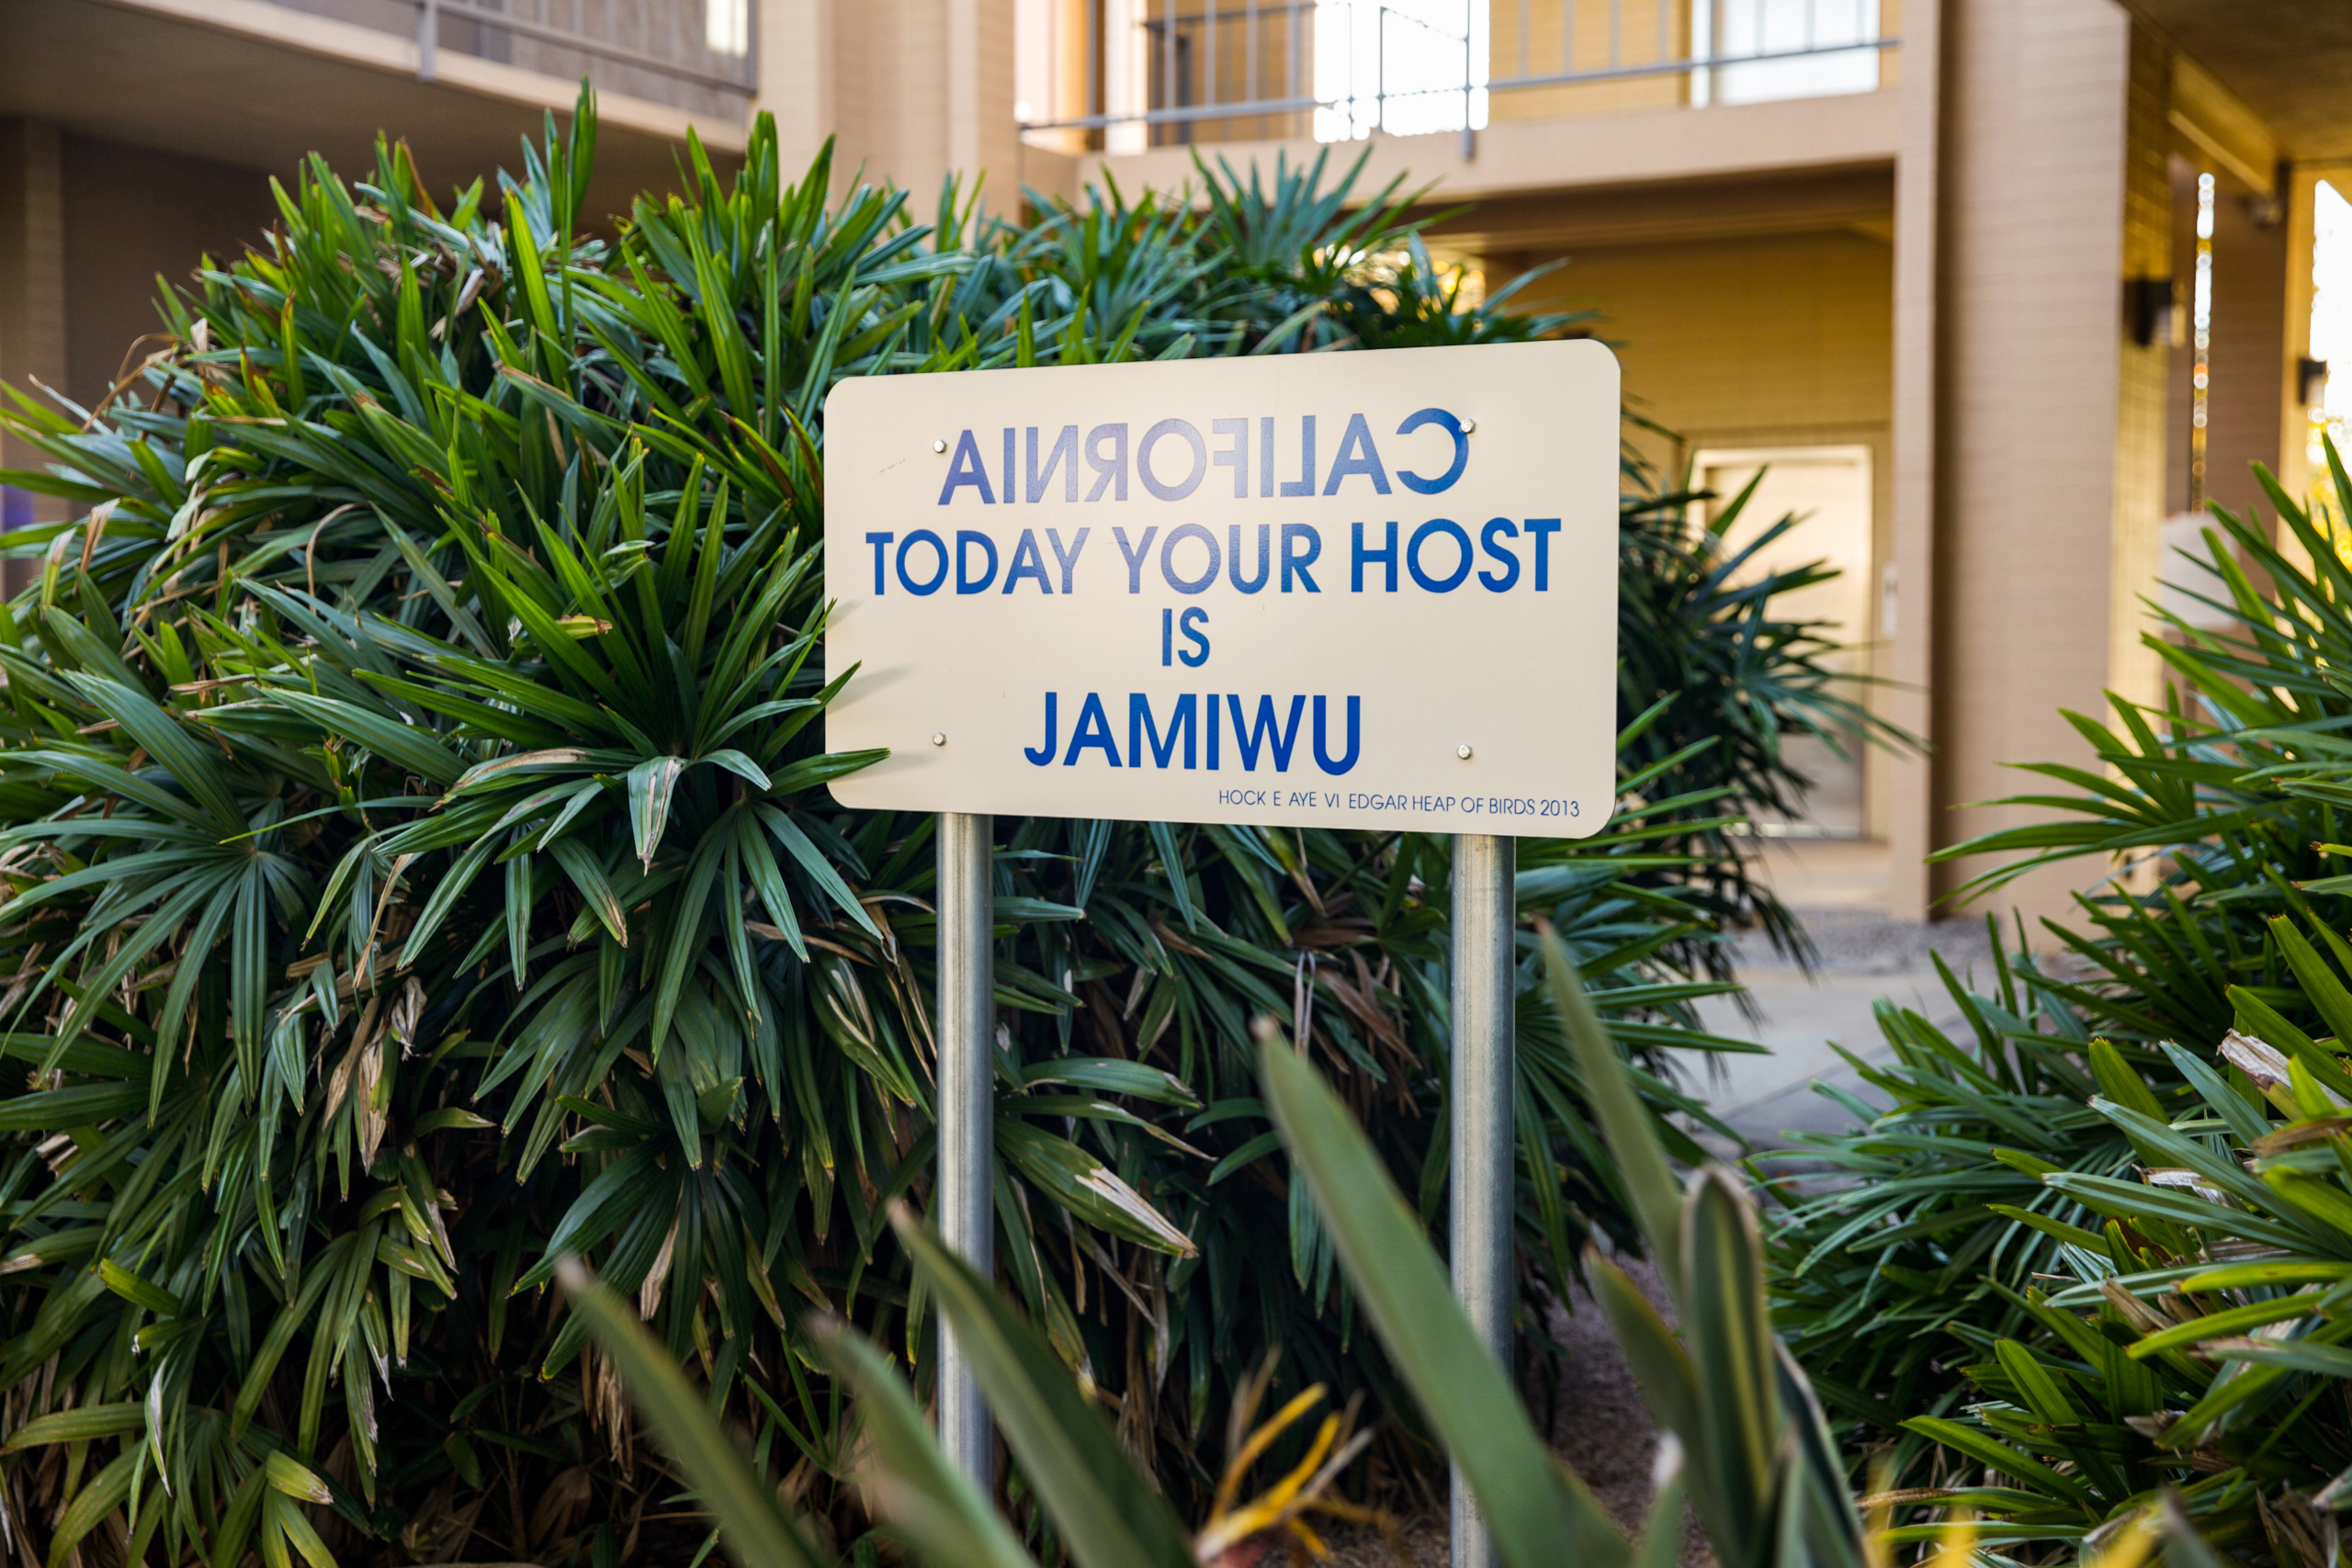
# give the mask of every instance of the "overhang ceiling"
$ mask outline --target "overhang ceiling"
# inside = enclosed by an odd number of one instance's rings
[[[1481,254],[1542,255],[1604,246],[1652,243],[1685,243],[1758,235],[1848,231],[1891,243],[1894,196],[1893,169],[1875,167],[1779,173],[1732,179],[1680,181],[1629,189],[1576,190],[1482,198],[1432,228],[1430,237],[1448,249]],[[1416,218],[1456,211],[1454,205],[1432,202],[1414,210]]]
[[[2289,156],[2301,163],[2352,158],[2352,4],[2345,0],[2129,0],[2131,8],[2212,74],[2278,135]]]
[[[74,134],[288,175],[314,150],[347,177],[373,175],[373,142],[379,128],[408,140],[430,187],[441,193],[503,168],[521,173],[520,140],[541,134],[544,108],[400,71],[132,5],[94,0],[0,0],[0,115],[51,119]],[[674,185],[676,143],[608,113],[602,122],[587,212],[597,216],[624,212],[633,194]],[[568,103],[569,88],[549,83],[549,96]],[[718,152],[721,167],[741,161]]]

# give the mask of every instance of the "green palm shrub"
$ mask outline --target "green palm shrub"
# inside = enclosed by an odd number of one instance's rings
[[[2211,1544],[2226,1540],[2235,1520],[2191,1515],[2192,1501],[2230,1490],[2226,1479],[2153,1491],[2112,1510],[2103,1529],[2051,1532],[1979,1524],[1867,1529],[1804,1373],[1771,1332],[1764,1247],[1746,1186],[1720,1167],[1702,1167],[1678,1185],[1632,1072],[1589,1003],[1565,948],[1545,934],[1546,992],[1563,1018],[1611,1155],[1623,1166],[1679,1324],[1670,1328],[1626,1275],[1603,1257],[1591,1260],[1599,1298],[1665,1438],[1657,1495],[1640,1538],[1630,1542],[1574,1474],[1544,1450],[1510,1385],[1452,1298],[1442,1265],[1347,1108],[1270,1020],[1261,1020],[1261,1079],[1281,1128],[1290,1177],[1306,1188],[1337,1239],[1348,1285],[1477,1497],[1503,1561],[1520,1568],[1572,1561],[1602,1568],[1665,1568],[1682,1560],[1683,1506],[1691,1505],[1718,1562],[1747,1568],[1861,1568],[1893,1562],[1893,1546],[1941,1540],[1953,1561],[2006,1562],[1973,1549],[2057,1537],[2081,1543],[2084,1568],[2136,1568],[2159,1544],[2174,1568],[2219,1568]],[[1321,1553],[1316,1515],[1361,1516],[1331,1491],[1363,1443],[1345,1418],[1327,1416],[1306,1461],[1247,1501],[1240,1499],[1267,1433],[1312,1408],[1317,1389],[1255,1432],[1234,1427],[1231,1461],[1208,1519],[1187,1533],[1034,1326],[902,1210],[894,1216],[990,1398],[1023,1486],[1043,1500],[1056,1539],[1083,1568],[1250,1561],[1253,1547],[1289,1545]],[[884,1496],[885,1530],[934,1568],[1032,1568],[1034,1562],[980,1490],[946,1462],[898,1370],[854,1332],[830,1323],[816,1331],[828,1357],[859,1390],[869,1450],[865,1477]],[[743,1568],[801,1568],[828,1559],[751,1470],[686,1382],[612,1292],[571,1264],[565,1276],[659,1434],[718,1517],[721,1532]],[[1969,1435],[1979,1450],[2061,1490],[2056,1503],[2017,1487],[1949,1491],[1939,1502],[2060,1509],[2065,1480],[2014,1447]],[[2245,1348],[2241,1311],[2197,1337],[2237,1358],[2290,1371],[2321,1350]],[[2011,1347],[2002,1353],[2026,1399],[2042,1401],[2080,1368],[2051,1368]],[[2070,1410],[2053,1426],[2036,1404],[2036,1439],[2081,1445],[2085,1427]],[[2143,1291],[2181,1277],[2176,1270],[2109,1286]],[[2233,1278],[2268,1296],[2276,1288],[2243,1268]],[[2125,1354],[2154,1359],[2168,1347],[2151,1338]],[[2037,1298],[2034,1311],[2075,1323]]]
[[[1547,988],[1614,1158],[1625,1168],[1644,1235],[1659,1261],[1682,1326],[1671,1329],[1630,1279],[1603,1257],[1591,1259],[1602,1303],[1668,1441],[1659,1494],[1639,1542],[1629,1542],[1579,1480],[1544,1449],[1509,1381],[1456,1304],[1422,1226],[1342,1101],[1270,1020],[1261,1020],[1260,1078],[1282,1134],[1289,1177],[1306,1191],[1335,1238],[1348,1284],[1422,1411],[1464,1471],[1505,1562],[1521,1568],[1572,1560],[1600,1568],[1651,1568],[1680,1561],[1684,1500],[1692,1501],[1720,1562],[1744,1568],[1863,1564],[1873,1561],[1838,1458],[1803,1374],[1774,1341],[1765,1308],[1762,1244],[1743,1185],[1719,1166],[1676,1183],[1637,1084],[1581,989],[1565,947],[1547,934],[1542,944]],[[1260,1436],[1240,1441],[1216,1513],[1189,1535],[1052,1352],[1046,1337],[901,1210],[895,1219],[979,1377],[1025,1486],[1042,1500],[1061,1543],[1083,1568],[1213,1562],[1258,1536],[1321,1550],[1310,1518],[1317,1508],[1350,1515],[1328,1492],[1361,1447],[1338,1417],[1326,1420],[1307,1462],[1248,1503],[1237,1506]],[[858,1386],[888,1529],[935,1568],[1022,1568],[1034,1563],[978,1489],[946,1463],[896,1369],[854,1334],[834,1325],[818,1331],[834,1363]],[[569,1277],[588,1315],[746,1568],[798,1568],[825,1559],[741,1460],[690,1388],[616,1295],[574,1268]]]
[[[2326,1561],[2328,1483],[2352,1461],[2352,1429],[2327,1373],[2236,1351],[2239,1330],[2327,1342],[2333,1301],[2307,1323],[2270,1314],[2340,1254],[2345,1235],[2329,1220],[2332,1147],[2324,1123],[2352,1096],[2338,1043],[2352,1021],[2338,810],[2346,800],[2344,660],[2352,646],[2352,583],[2329,520],[2271,488],[2280,536],[2221,512],[2212,538],[2234,627],[2220,635],[2173,623],[2150,636],[2174,682],[2160,711],[2116,704],[2111,726],[2075,716],[2100,770],[2035,766],[2059,790],[2021,798],[2052,818],[1955,849],[2008,857],[1976,886],[1989,892],[2030,866],[2102,855],[2116,874],[2076,900],[2076,919],[2044,924],[2056,961],[2032,957],[2023,930],[1982,976],[1943,975],[1964,1029],[1951,1037],[1914,1011],[1879,1005],[1892,1060],[1861,1071],[1886,1104],[1853,1103],[1855,1132],[1805,1139],[1797,1156],[1850,1179],[1807,1186],[1785,1174],[1772,1230],[1775,1310],[1830,1406],[1924,1500],[2001,1515],[1995,1540],[2085,1540],[2160,1485],[2176,1483],[2215,1539],[2245,1542],[2285,1562]],[[1983,1495],[1952,1478],[1988,1470],[2007,1479]],[[2352,501],[2352,485],[2331,457],[2336,515]]]
[[[2165,1053],[2199,1095],[2196,1105],[2167,1117],[2135,1075],[2112,1073],[2116,1097],[2093,1096],[2089,1107],[2132,1143],[2140,1168],[2116,1176],[2052,1169],[2040,1179],[2086,1210],[2096,1229],[2038,1219],[2059,1249],[2058,1266],[2015,1297],[2027,1320],[2015,1337],[1962,1332],[1976,1357],[1965,1369],[1975,1396],[1961,1420],[1914,1416],[1905,1425],[2004,1478],[2003,1486],[1914,1500],[1966,1503],[1996,1520],[1977,1527],[1981,1540],[2081,1541],[2142,1506],[2155,1488],[2173,1484],[2207,1540],[2266,1548],[2281,1562],[2331,1563],[2352,1438],[2342,1400],[2352,1368],[2340,1287],[2352,1274],[2352,1197],[2346,1194],[2344,1069],[2332,1055],[2299,1033],[2281,1047],[2235,1032],[2222,1048],[2222,1072],[2177,1045]],[[2329,1010],[2352,1019],[2352,994],[2332,975],[2315,994]]]
[[[2087,1102],[2121,1060],[2164,1060],[2118,1039],[2112,1021],[2087,1010],[2080,987],[2051,977],[2022,941],[2007,948],[1994,925],[1989,975],[1962,976],[1938,960],[1947,996],[1962,1016],[1963,1032],[1947,1033],[1921,1012],[1883,1000],[1875,1009],[1888,1060],[1849,1059],[1883,1105],[1834,1092],[1857,1125],[1849,1134],[1800,1134],[1789,1156],[1758,1161],[1785,1204],[1771,1213],[1775,1319],[1835,1416],[1873,1439],[1894,1441],[1892,1472],[1909,1475],[1928,1445],[1902,1426],[1914,1414],[1946,1415],[1968,1393],[1954,1333],[2018,1334],[2029,1316],[2016,1296],[2063,1263],[2058,1244],[2040,1222],[2086,1223],[2079,1204],[2039,1181],[2047,1168],[2108,1176],[2129,1173],[2135,1151]],[[2176,1111],[2194,1100],[2192,1089],[2155,1075],[2154,1089]]]
[[[2072,1127],[2066,1166],[2039,1157],[2004,1124],[1992,1155],[2008,1170],[2011,1202],[1986,1202],[1973,1231],[2030,1258],[2030,1269],[1999,1257],[1982,1260],[1938,1296],[1912,1279],[1912,1299],[1883,1292],[1936,1347],[1964,1391],[1932,1412],[1907,1415],[1897,1396],[1868,1408],[1845,1387],[1843,1404],[1900,1429],[1932,1456],[1886,1503],[1928,1513],[1966,1509],[1965,1524],[1918,1518],[1890,1532],[1896,1543],[1963,1534],[1977,1542],[2093,1551],[2167,1491],[2203,1540],[2287,1563],[2331,1564],[2352,1441],[2341,1380],[2352,1375],[2341,1304],[2352,1269],[2352,1145],[2345,1143],[2352,1077],[2326,1041],[2275,1021],[2269,1041],[2233,1030],[2211,1054],[2164,1043],[2161,1074],[2142,1072],[2103,1037],[2070,1045],[2090,1078],[2084,1097],[2050,1102],[2094,1119],[2119,1151],[2094,1163],[2094,1130]],[[2352,1022],[2342,939],[2280,917],[2272,938],[2297,961],[2312,1005],[2336,1028]],[[1829,1287],[1810,1285],[1815,1308],[1787,1312],[1801,1349]],[[1995,1185],[1980,1177],[1947,1182],[1945,1213]],[[1917,1196],[1936,1182],[1933,1172],[1907,1169],[1895,1178]],[[1985,1089],[2004,1121],[2031,1103]],[[1868,1139],[1900,1141],[1895,1113]],[[1956,1149],[1945,1165],[1954,1179],[1971,1176]],[[1864,1150],[1853,1150],[1844,1168],[1862,1174]],[[1919,1379],[1889,1378],[1898,1395]]]
[[[821,408],[843,376],[1560,331],[1564,321],[1458,310],[1386,198],[1358,210],[1316,169],[1263,191],[1226,176],[1208,216],[1156,198],[987,220],[949,188],[928,226],[891,190],[831,197],[825,162],[788,184],[763,121],[731,184],[693,152],[679,196],[642,198],[609,236],[581,222],[595,118],[587,100],[491,199],[479,185],[438,205],[398,143],[356,187],[312,161],[264,246],[164,296],[170,344],[97,411],[17,402],[6,420],[50,465],[6,479],[71,499],[81,515],[28,537],[37,573],[0,631],[0,1530],[62,1562],[77,1549],[156,1561],[460,1555],[647,1561],[693,1550],[604,1357],[548,1284],[560,1256],[592,1258],[816,1517],[854,1527],[844,1397],[791,1308],[820,1303],[922,1370],[935,1296],[886,1217],[930,1183],[931,820],[841,810],[822,785],[868,759],[822,752]],[[1385,1167],[1432,1212],[1444,1168],[1444,839],[1035,819],[1004,823],[998,860],[1001,1220],[1007,1280],[1061,1359],[1120,1397],[1121,1438],[1179,1495],[1215,1484],[1198,1446],[1283,1344],[1273,1393],[1395,1388],[1389,1362],[1350,1325],[1329,1231],[1271,1163],[1278,1140],[1253,1071],[1250,1016],[1283,1015],[1372,1127]],[[1768,588],[1730,586],[1720,547],[1635,474],[1625,510],[1628,627],[1710,645],[1676,662],[1647,656],[1623,691],[1626,810],[1596,840],[1525,848],[1521,902],[1558,927],[1629,1045],[1654,1114],[1701,1111],[1674,1083],[1679,1050],[1733,1048],[1693,1027],[1722,919],[1759,898],[1724,829],[1776,768],[1778,729],[1834,710],[1823,630],[1772,619]],[[1589,1234],[1633,1238],[1632,1211],[1530,961],[1523,968],[1522,1275],[1530,1292],[1562,1290]],[[1384,1463],[1425,1463],[1411,1437],[1389,1434]]]

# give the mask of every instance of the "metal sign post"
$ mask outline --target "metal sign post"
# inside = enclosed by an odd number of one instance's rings
[[[1513,1346],[1515,1008],[1515,841],[1510,837],[1462,833],[1453,837],[1453,913],[1451,1199],[1452,1276],[1457,1296],[1487,1348],[1510,1370]],[[1499,1562],[1481,1512],[1456,1466],[1451,1483],[1451,1562],[1454,1568],[1495,1568]]]
[[[993,817],[949,812],[937,816],[937,1220],[944,1244],[985,1278],[992,1278],[993,1070],[991,1042],[993,1017]],[[939,1438],[951,1462],[987,1487],[993,1485],[993,1445],[989,1416],[976,1380],[943,1314],[940,1323],[936,1390]]]
[[[835,799],[854,809],[939,813],[938,1224],[947,1245],[986,1272],[992,1232],[991,815],[1225,824],[1272,836],[1315,828],[1456,835],[1453,1234],[1456,1286],[1487,1343],[1507,1355],[1512,1328],[1512,834],[1581,839],[1607,823],[1614,791],[1620,373],[1607,347],[1587,340],[849,378],[825,403],[827,667],[849,675],[824,714],[828,751],[865,753],[868,764],[829,781]],[[993,1449],[988,1416],[952,1337],[942,1331],[938,1383],[941,1437],[959,1466],[987,1480]],[[1457,1488],[1456,1563],[1489,1568],[1482,1522]]]

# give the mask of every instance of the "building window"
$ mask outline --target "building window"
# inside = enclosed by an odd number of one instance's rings
[[[705,0],[707,46],[712,53],[739,58],[748,55],[750,45],[750,9],[752,0]]]
[[[1314,96],[1325,106],[1314,111],[1315,138],[1321,142],[1365,139],[1375,130],[1400,135],[1482,128],[1487,123],[1487,5],[1468,0],[1320,0],[1313,8]]]
[[[1880,0],[1694,0],[1691,6],[1692,52],[1694,59],[1735,62],[1692,72],[1691,93],[1693,104],[1737,104],[1875,91],[1880,84]]]

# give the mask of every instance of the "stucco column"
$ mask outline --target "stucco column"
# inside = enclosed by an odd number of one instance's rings
[[[776,122],[781,166],[787,180],[797,177],[812,160],[826,138],[835,132],[838,29],[835,17],[841,0],[753,0],[760,7],[755,39],[759,89],[752,108],[773,114]],[[844,173],[836,158],[836,186]]]
[[[1881,569],[1880,635],[1889,643],[1895,682],[1887,708],[1893,721],[1915,736],[1933,738],[1935,724],[1932,659],[1937,578],[1934,546],[1939,378],[1939,299],[1941,276],[1940,180],[1944,7],[1940,0],[1907,0],[1899,62],[1902,125],[1895,173],[1892,457],[1893,553]],[[1889,912],[1897,919],[1918,920],[1928,917],[1934,798],[1932,763],[1926,756],[1895,760],[1883,774],[1891,795]]]
[[[1932,466],[1931,612],[1925,658],[1935,752],[1925,831],[1934,846],[2047,817],[2046,811],[1973,805],[2026,790],[2033,781],[2004,764],[2055,761],[2089,765],[2087,748],[2059,710],[2100,714],[2116,672],[2117,622],[2137,583],[2117,581],[2139,552],[2116,549],[2123,354],[2122,276],[2132,21],[2114,0],[1970,0],[1944,17],[1941,124],[1966,131],[1940,138]],[[2102,868],[2072,863],[2044,870],[2003,891],[1992,907],[2054,914]],[[1949,891],[1982,865],[1939,867],[1929,886]],[[1916,603],[1905,561],[1904,603]]]
[[[789,149],[797,136],[811,155],[827,130],[837,130],[836,187],[864,165],[865,179],[892,181],[909,190],[911,211],[925,221],[933,214],[942,183],[951,172],[963,175],[967,195],[974,177],[985,174],[987,203],[993,211],[1012,211],[1020,198],[1022,148],[1014,118],[1016,0],[764,0],[763,62],[763,105],[778,112],[780,135]],[[779,62],[779,54],[798,47],[808,58]],[[808,95],[804,104],[788,107],[784,99],[796,91]],[[776,63],[773,87],[765,72]]]

